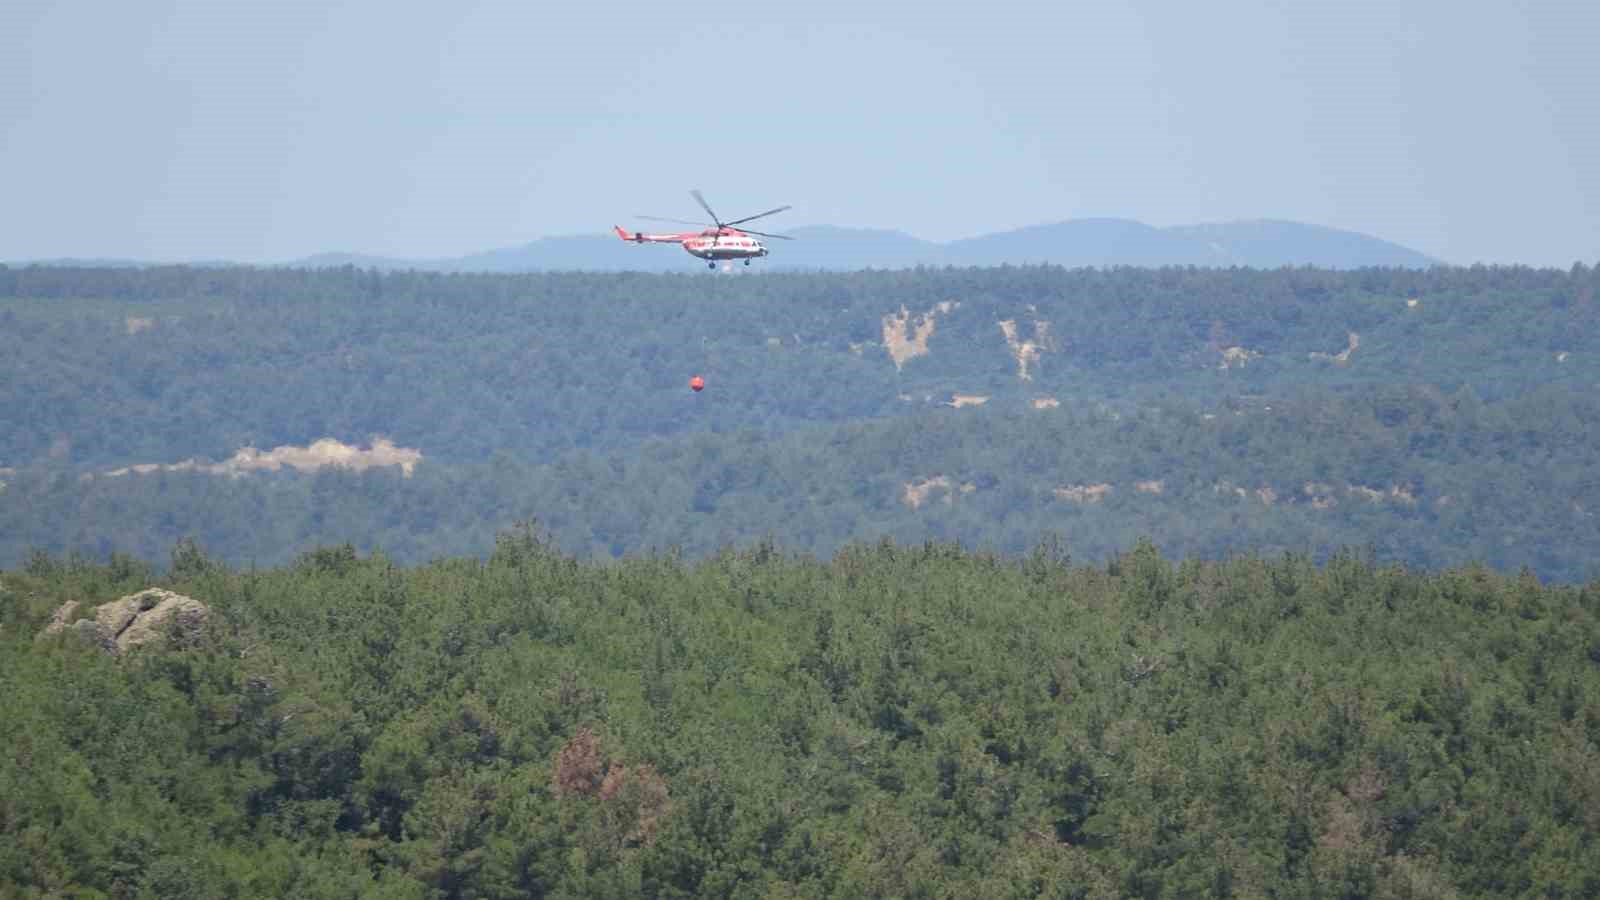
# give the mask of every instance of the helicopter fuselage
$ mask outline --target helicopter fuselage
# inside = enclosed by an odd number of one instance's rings
[[[788,240],[790,236],[756,231],[745,231],[734,226],[785,211],[792,207],[784,206],[730,221],[724,221],[714,213],[697,189],[689,193],[712,220],[703,230],[694,232],[664,233],[627,232],[619,226],[613,226],[615,232],[621,240],[639,243],[678,243],[689,254],[708,261],[708,265],[714,269],[717,262],[742,259],[748,267],[752,259],[766,257],[769,251],[757,235]],[[646,218],[688,224],[696,223],[650,216],[640,216]]]
[[[733,229],[709,230],[686,238],[681,242],[685,251],[699,258],[710,260],[725,260],[758,258],[767,256],[769,252],[758,238]]]

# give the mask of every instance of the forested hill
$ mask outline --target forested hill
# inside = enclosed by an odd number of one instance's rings
[[[721,897],[1591,897],[1600,892],[1600,591],[1471,568],[1422,574],[1344,554],[1317,568],[1302,556],[1174,564],[1144,542],[1095,567],[1046,544],[1014,560],[938,544],[852,543],[827,562],[793,557],[767,544],[690,563],[673,553],[602,562],[566,558],[530,532],[511,532],[483,559],[443,559],[412,567],[330,546],[276,568],[230,568],[185,545],[160,585],[178,591],[192,612],[135,649],[102,638],[115,600],[152,585],[151,572],[125,557],[98,566],[40,556],[0,583],[0,884],[8,895],[190,898]]]
[[[1325,554],[1343,543],[1372,544],[1387,557],[1432,566],[1478,559],[1571,580],[1594,572],[1600,313],[1595,269],[1082,269],[1037,266],[800,274],[596,274],[480,275],[248,269],[0,269],[0,402],[10,426],[0,436],[0,565],[16,564],[34,547],[99,555],[126,549],[156,560],[184,533],[229,560],[283,561],[318,541],[381,545],[406,560],[481,551],[499,527],[537,517],[573,552],[624,553],[677,542],[697,553],[767,535],[822,554],[857,536],[948,537],[1015,551],[1053,530],[1095,557],[1148,533],[1167,552],[1216,554],[1269,547]],[[685,387],[695,373],[710,384],[701,395]]]

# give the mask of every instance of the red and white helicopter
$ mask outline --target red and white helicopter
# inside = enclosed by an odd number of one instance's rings
[[[714,269],[719,260],[743,259],[747,267],[754,258],[765,257],[770,253],[758,237],[792,240],[789,236],[733,227],[744,223],[790,209],[790,206],[783,206],[753,215],[727,222],[720,220],[704,199],[699,190],[692,190],[690,194],[712,219],[712,224],[650,216],[637,216],[641,219],[704,226],[702,231],[665,234],[629,233],[618,226],[613,226],[620,239],[637,243],[680,243],[686,252],[708,261],[708,268]]]

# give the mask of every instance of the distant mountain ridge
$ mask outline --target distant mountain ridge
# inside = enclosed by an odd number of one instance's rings
[[[1308,265],[1342,270],[1374,266],[1425,268],[1441,262],[1407,247],[1364,234],[1296,222],[1263,220],[1156,228],[1131,219],[1087,218],[1022,228],[943,243],[928,241],[895,230],[806,225],[785,231],[796,240],[774,244],[772,257],[758,264],[771,269],[827,270],[927,266],[992,266],[1010,264],[1052,264],[1070,267],[1158,266],[1177,265],[1265,268]],[[521,245],[445,259],[414,261],[350,255],[324,255],[291,263],[308,266],[344,265],[470,272],[518,272],[579,269],[595,270],[689,271],[697,263],[675,248],[631,245],[606,234],[549,237]]]
[[[1258,220],[1158,228],[1134,220],[1115,218],[1083,218],[1010,230],[942,243],[925,240],[894,230],[817,225],[786,229],[794,241],[773,242],[773,256],[756,264],[772,270],[839,270],[908,268],[918,266],[981,266],[1051,264],[1069,267],[1162,266],[1242,267],[1264,269],[1303,266],[1342,269],[1373,267],[1426,268],[1443,262],[1401,245],[1361,233],[1290,221]],[[297,268],[333,268],[347,265],[384,270],[507,273],[573,270],[691,272],[698,262],[672,246],[641,246],[621,241],[609,233],[547,237],[519,245],[448,258],[407,259],[341,252],[322,253],[280,264]],[[105,261],[106,266],[144,266],[137,261]]]

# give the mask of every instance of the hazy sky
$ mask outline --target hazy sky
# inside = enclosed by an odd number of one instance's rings
[[[1257,218],[1289,219],[1367,232],[1457,263],[1508,262],[1563,266],[1600,259],[1600,3],[1414,0],[1143,2],[674,2],[492,0],[430,4],[369,0],[238,2],[231,0],[9,0],[0,6],[0,260],[77,256],[278,261],[329,250],[412,257],[446,256],[634,223],[633,213],[695,218],[688,188],[701,187],[725,219],[792,203],[771,225],[831,224],[895,228],[937,241],[1083,216],[1120,216],[1159,225]]]

